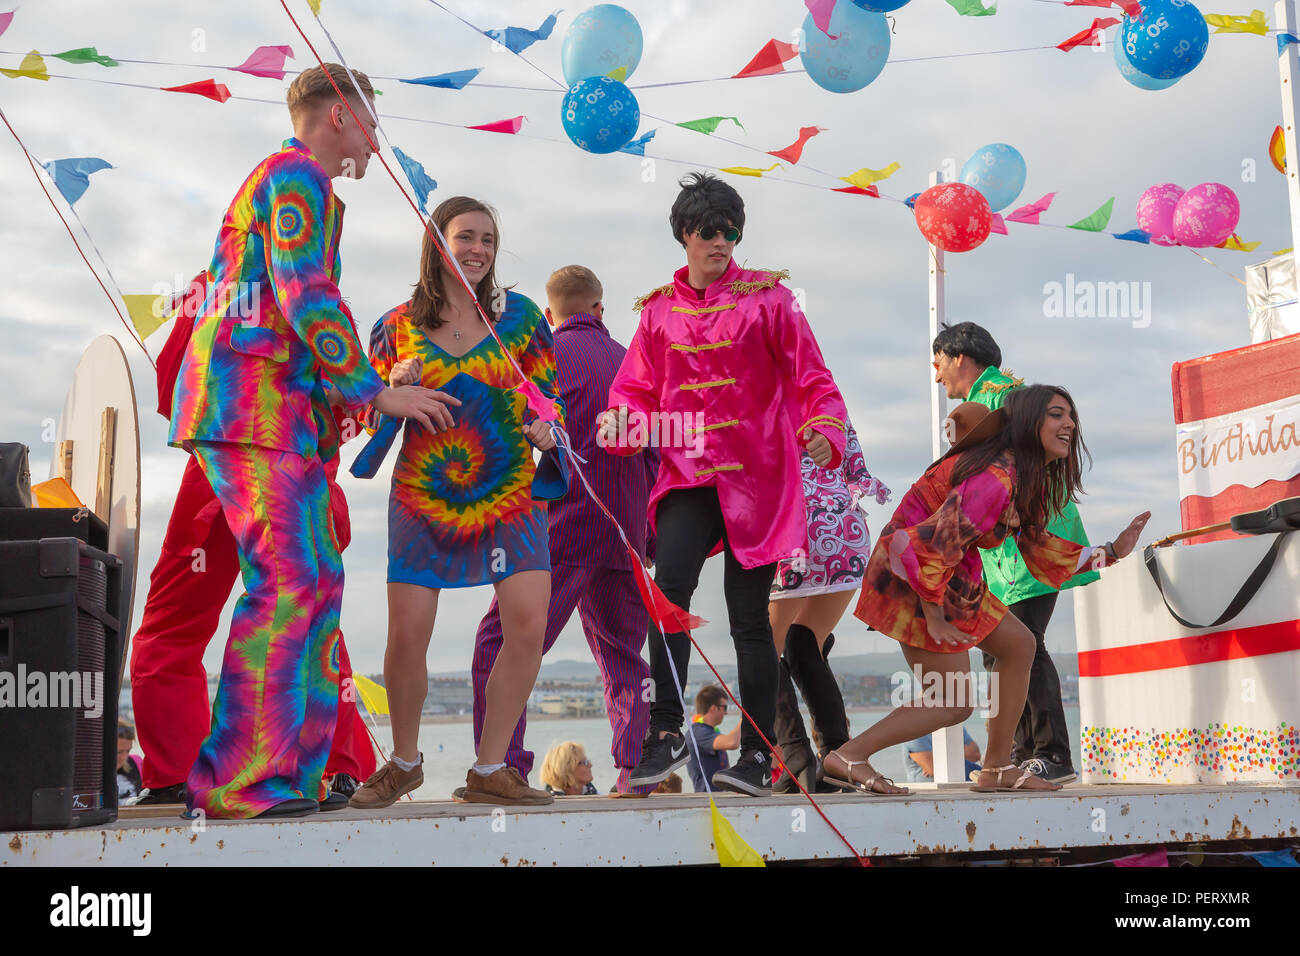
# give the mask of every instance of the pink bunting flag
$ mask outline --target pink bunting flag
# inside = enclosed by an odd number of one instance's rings
[[[805,0],[805,5],[811,14],[814,22],[818,29],[832,39],[836,39],[839,37],[830,35],[828,31],[831,17],[837,0]]]
[[[800,159],[804,146],[809,139],[823,130],[817,127],[801,127],[796,141],[789,146],[777,151],[770,151],[768,154],[792,164],[797,164]]]
[[[530,380],[524,380],[514,389],[526,397],[528,407],[543,421],[556,421],[558,417],[553,403],[545,398],[536,384]]]
[[[1140,0],[1067,0],[1065,6],[1082,6],[1107,8],[1113,5],[1122,10],[1129,18],[1137,18],[1141,12]]]
[[[833,191],[857,195],[862,195],[879,198],[879,191],[876,186],[872,185],[864,188],[856,186],[840,187],[831,189]]]
[[[160,88],[165,91],[196,94],[223,103],[231,97],[231,93],[226,86],[211,79],[172,87]]]
[[[1080,46],[1100,46],[1100,32],[1119,23],[1119,19],[1108,17],[1106,18],[1095,18],[1089,28],[1079,32],[1057,45],[1057,48],[1063,51],[1068,51]]]
[[[785,63],[798,55],[796,45],[772,39],[766,44],[743,69],[732,77],[741,78],[775,74],[783,72]]]
[[[1013,222],[1026,224],[1039,225],[1039,216],[1049,208],[1056,193],[1050,193],[1035,202],[1018,208],[1005,217],[1005,222]]]
[[[294,57],[290,47],[285,45],[261,46],[255,49],[243,64],[229,69],[264,78],[284,79],[285,75],[284,65],[285,59]]]
[[[1121,858],[1112,861],[1116,867],[1168,867],[1168,856],[1166,847],[1161,847],[1156,850],[1149,852]]]
[[[509,119],[485,124],[465,127],[469,129],[511,134],[518,133],[521,128],[524,118],[522,115]]]
[[[0,34],[3,34],[7,30],[13,19],[15,11],[11,11],[6,13],[0,14]]]
[[[1003,217],[997,213],[991,214],[991,222],[990,231],[997,234],[1008,235],[1008,231],[1006,228]]]

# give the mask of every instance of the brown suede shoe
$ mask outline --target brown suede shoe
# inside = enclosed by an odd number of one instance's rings
[[[480,803],[500,805],[548,805],[554,802],[553,797],[549,792],[529,788],[521,776],[513,767],[506,766],[485,777],[472,769],[468,771],[466,785],[460,799],[468,803]]]
[[[403,795],[419,788],[424,782],[422,754],[421,763],[409,771],[404,771],[391,761],[387,762],[366,780],[364,784],[353,793],[348,804],[351,808],[372,810],[389,807]]]

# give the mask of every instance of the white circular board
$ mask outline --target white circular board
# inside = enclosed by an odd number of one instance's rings
[[[107,406],[117,409],[111,492],[107,511],[108,551],[122,560],[122,591],[119,613],[124,652],[130,637],[139,541],[140,507],[140,452],[136,400],[130,371],[123,349],[115,337],[102,334],[85,350],[74,374],[58,425],[56,442],[73,441],[72,488],[80,500],[94,511],[96,501],[103,411]],[[57,453],[51,467],[51,477],[58,475]]]

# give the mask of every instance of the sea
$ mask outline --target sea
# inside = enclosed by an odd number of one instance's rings
[[[606,717],[564,719],[540,718],[529,721],[524,744],[534,752],[534,769],[529,779],[531,785],[540,787],[539,773],[543,758],[551,747],[564,742],[576,742],[582,746],[593,765],[593,784],[603,793],[612,789],[618,775],[611,754],[612,732]],[[417,800],[441,801],[450,799],[453,790],[464,785],[466,773],[474,762],[472,726],[468,719],[461,721],[426,721],[421,724],[420,749],[424,756],[425,783],[413,795]],[[902,785],[907,783],[901,746],[888,749],[873,759],[873,766]],[[889,708],[856,709],[849,713],[851,733],[859,733],[888,713]],[[1080,716],[1077,704],[1066,703],[1064,710],[1077,771],[1079,767],[1079,742]],[[983,753],[986,743],[986,727],[983,718],[974,715],[965,726]],[[387,748],[391,741],[386,724],[377,726],[379,741]],[[682,773],[684,788],[688,793],[692,786],[688,774]],[[735,726],[734,720],[729,719],[721,726],[724,732]],[[805,712],[805,725],[812,726]]]

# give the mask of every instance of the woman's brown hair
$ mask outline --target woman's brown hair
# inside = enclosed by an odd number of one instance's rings
[[[475,295],[484,312],[495,322],[504,308],[504,297],[495,294],[497,287],[495,273],[496,257],[499,253],[501,242],[500,229],[494,209],[471,197],[457,196],[445,200],[433,210],[432,223],[445,237],[447,227],[456,217],[466,213],[481,212],[491,219],[495,236],[495,245],[492,265],[475,289]],[[442,255],[435,239],[426,231],[423,242],[419,280],[416,284],[410,307],[410,318],[414,326],[435,329],[444,323],[438,314],[446,301],[446,291],[443,287]]]
[[[1021,524],[1021,533],[1036,537],[1043,532],[1049,520],[1061,511],[1067,501],[1077,501],[1082,488],[1082,456],[1086,455],[1091,464],[1091,456],[1083,440],[1075,403],[1063,387],[1036,384],[1011,391],[1003,406],[1006,421],[999,433],[962,453],[953,473],[952,484],[956,485],[989,466],[1008,448],[1014,455],[1016,475],[1015,505]],[[1068,457],[1046,462],[1040,435],[1052,398],[1061,395],[1067,401],[1074,424]]]

